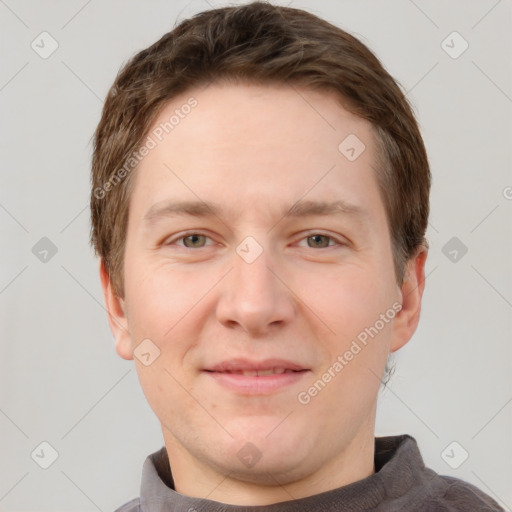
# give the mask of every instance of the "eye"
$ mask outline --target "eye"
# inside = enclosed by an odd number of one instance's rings
[[[168,246],[173,246],[177,245],[182,248],[189,249],[198,249],[206,247],[212,244],[206,244],[206,240],[211,240],[210,237],[200,233],[194,232],[189,232],[177,238],[170,239],[164,242],[163,245]]]
[[[306,240],[309,248],[326,248],[336,244],[339,245],[343,245],[343,244],[329,235],[318,233],[314,233],[304,238],[301,240]],[[332,244],[329,242],[334,242]]]
[[[197,249],[204,248],[212,244],[206,244],[207,240],[211,240],[211,238],[203,234],[195,232],[189,232],[178,238],[176,238],[165,243],[165,245],[173,245],[177,244],[181,247],[188,249]],[[306,241],[308,248],[314,248],[321,249],[331,247],[335,245],[345,245],[341,241],[329,235],[318,233],[313,233],[303,238],[299,241],[301,242]],[[301,248],[305,246],[300,243]]]

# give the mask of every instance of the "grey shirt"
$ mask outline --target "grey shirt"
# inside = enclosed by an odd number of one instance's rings
[[[173,479],[165,447],[147,457],[143,467],[140,496],[119,508],[116,512],[272,512],[326,512],[335,511],[358,512],[368,511],[391,512],[452,512],[456,511],[473,512],[504,511],[495,501],[476,487],[462,480],[447,476],[442,476],[425,467],[415,439],[408,435],[375,438],[375,473],[366,478],[336,489],[304,498],[263,506],[236,506],[210,500],[185,496],[175,491]]]

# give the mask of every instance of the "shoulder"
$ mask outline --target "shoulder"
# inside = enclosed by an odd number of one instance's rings
[[[426,512],[457,512],[461,511],[466,512],[503,512],[504,510],[495,500],[475,486],[467,482],[457,478],[443,475],[436,475],[437,485],[432,486],[433,492],[423,498],[420,510]]]
[[[421,512],[504,512],[503,508],[492,498],[474,485],[455,477],[439,474],[431,468],[426,467],[415,438],[406,434],[396,436],[376,438],[376,448],[375,467],[380,469],[375,475],[379,475],[382,484],[385,488],[388,499],[377,511]]]
[[[115,510],[114,512],[140,512],[140,499],[138,498],[134,498],[136,499],[131,500]]]

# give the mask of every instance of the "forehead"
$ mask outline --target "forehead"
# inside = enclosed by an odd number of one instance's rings
[[[190,199],[201,199],[213,195],[216,202],[229,199],[232,203],[238,201],[239,205],[276,200],[276,194],[291,203],[308,194],[307,199],[339,200],[340,187],[351,195],[373,197],[376,187],[374,172],[375,141],[370,123],[345,110],[334,93],[319,92],[290,85],[270,85],[213,83],[205,88],[191,89],[170,101],[158,115],[147,135],[156,143],[138,166],[134,193],[144,202],[153,204],[173,196],[188,195]]]
[[[260,84],[215,82],[203,88],[192,89],[176,97],[165,106],[155,120],[150,131],[160,130],[167,146],[181,148],[183,143],[197,147],[211,146],[219,150],[237,143],[247,149],[265,144],[268,149],[297,150],[298,145],[305,144],[305,148],[320,148],[324,151],[337,150],[339,142],[350,133],[357,134],[367,146],[372,144],[371,123],[347,111],[342,105],[340,97],[333,91],[317,91],[290,84]],[[195,105],[192,109],[187,106],[193,100]],[[169,126],[171,119],[173,126]]]

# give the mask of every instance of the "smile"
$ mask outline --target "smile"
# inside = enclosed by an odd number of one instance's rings
[[[218,372],[219,373],[224,373],[228,374],[241,375],[253,377],[279,374],[296,372],[302,370],[294,370],[282,368],[271,368],[264,370],[241,370]]]

